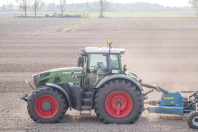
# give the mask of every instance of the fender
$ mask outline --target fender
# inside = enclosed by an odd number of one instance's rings
[[[125,79],[133,83],[138,87],[140,91],[144,91],[140,84],[131,78],[125,75],[113,75],[111,76],[110,76],[102,80],[97,84],[96,88],[100,88],[103,84],[110,80],[115,79]]]
[[[55,88],[59,90],[64,94],[68,101],[70,109],[71,111],[71,102],[68,94],[63,88],[58,85],[50,83],[46,83],[46,86],[49,86]]]

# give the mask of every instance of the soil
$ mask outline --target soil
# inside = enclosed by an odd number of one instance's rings
[[[154,84],[163,88],[171,92],[189,90],[197,90],[198,82],[198,25],[197,27],[198,19],[192,18],[108,18],[96,19],[87,23],[72,28],[61,33],[61,29],[91,20],[90,18],[41,18],[37,19],[31,18],[0,18],[0,79],[0,131],[88,131],[92,132],[97,131],[184,131],[196,131],[189,128],[186,121],[187,115],[174,115],[152,114],[145,110],[139,120],[135,124],[125,125],[115,125],[117,124],[106,125],[99,121],[93,110],[91,116],[81,116],[77,110],[67,111],[65,116],[60,123],[54,124],[38,124],[32,121],[27,112],[27,103],[19,99],[23,94],[32,92],[31,88],[23,82],[27,78],[33,86],[33,81],[31,75],[43,71],[56,68],[76,66],[76,58],[78,53],[80,53],[80,48],[89,47],[99,47],[106,46],[107,41],[113,40],[112,46],[118,48],[125,48],[126,54],[122,56],[122,65],[127,64],[127,70],[134,72],[143,80],[143,83]],[[149,95],[149,99],[160,99],[162,94],[155,91]],[[145,88],[144,92],[149,90]]]

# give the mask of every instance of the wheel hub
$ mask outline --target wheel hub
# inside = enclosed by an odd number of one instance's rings
[[[195,122],[198,122],[198,116],[196,119],[195,117]]]
[[[198,126],[198,116],[194,116],[196,117],[193,117],[192,122],[195,126]]]
[[[131,98],[126,92],[120,91],[117,91],[113,92],[107,96],[105,103],[105,107],[108,113],[112,116],[116,118],[122,118],[126,116],[131,112],[133,105],[132,99]]]
[[[123,103],[122,100],[118,99],[120,100],[117,100],[115,104],[116,104],[117,107],[119,102],[121,107]]]
[[[50,110],[52,106],[51,107],[51,103],[47,101],[48,102],[44,102],[42,107],[44,107],[42,108],[46,111]]]
[[[52,96],[48,95],[44,95],[40,97],[36,100],[35,105],[35,110],[38,115],[43,118],[47,118],[45,119],[51,118],[57,114],[59,106],[58,107],[58,103],[57,100]]]

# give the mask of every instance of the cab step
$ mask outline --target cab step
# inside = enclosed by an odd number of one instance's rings
[[[82,101],[82,105],[85,106],[91,106],[91,98],[83,98]],[[81,108],[82,108],[82,107],[81,106]]]
[[[82,106],[81,109],[82,111],[86,111],[91,110],[91,106]]]
[[[80,115],[84,116],[88,116],[91,115],[91,106],[82,106],[81,108]]]
[[[89,113],[82,113],[82,111],[80,111],[80,115],[83,116],[87,116],[91,115],[91,110],[89,110]]]

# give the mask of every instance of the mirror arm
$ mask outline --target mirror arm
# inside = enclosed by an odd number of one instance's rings
[[[25,81],[26,84],[29,84],[30,87],[34,90],[33,86],[26,80]]]

